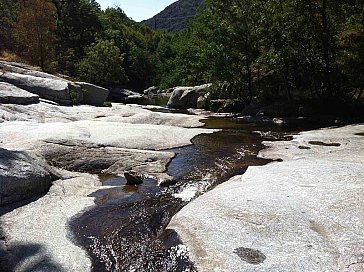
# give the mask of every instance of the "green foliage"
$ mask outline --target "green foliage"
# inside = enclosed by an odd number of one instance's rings
[[[233,0],[229,1],[215,0],[206,0],[208,7],[186,31],[173,37],[169,45],[160,44],[159,52],[167,52],[172,56],[165,58],[161,57],[162,86],[211,82],[215,84],[213,97],[234,97],[246,101],[256,101],[280,99],[297,99],[336,98],[345,99],[351,96],[358,97],[363,93],[363,63],[364,59],[363,38],[363,2],[354,0],[337,1],[333,0],[317,0],[313,1],[299,0]]]
[[[105,39],[114,40],[116,44],[124,54],[124,69],[129,80],[129,82],[125,87],[140,91],[154,84],[157,72],[155,55],[154,53],[158,44],[161,33],[152,31],[148,28],[129,19],[120,8],[109,8],[100,13],[100,18],[103,28],[103,38]]]
[[[99,40],[90,46],[86,48],[86,57],[80,62],[78,71],[78,75],[81,79],[98,85],[105,86],[110,86],[114,84],[123,84],[128,80],[123,67],[123,55],[113,41]]]
[[[19,10],[19,2],[16,0],[0,0],[0,50],[5,49],[14,49],[14,42],[11,42],[14,40],[13,31],[14,33],[14,28],[16,24]]]
[[[98,15],[100,11],[100,7],[95,0],[52,0],[57,10],[57,40],[56,44],[58,69],[60,72],[68,74],[72,76],[76,75],[76,69],[77,63],[85,56],[85,48],[94,42],[101,32],[101,24]]]
[[[217,0],[185,0],[171,6],[175,11],[167,16],[174,17],[179,11],[184,17],[189,17],[190,8],[205,2],[207,6],[197,17],[195,21],[182,32],[171,34],[153,30],[145,25],[133,21],[119,8],[109,8],[102,11],[95,0],[48,0],[53,3],[56,16],[47,16],[48,26],[56,25],[56,30],[50,27],[46,34],[55,33],[55,38],[45,39],[48,50],[38,47],[43,53],[55,49],[55,58],[50,60],[52,54],[46,55],[47,63],[55,64],[57,71],[74,77],[77,75],[87,81],[104,86],[117,85],[139,91],[153,85],[160,85],[161,89],[181,85],[194,85],[212,82],[214,86],[211,98],[237,98],[246,102],[258,101],[324,99],[340,98],[341,100],[360,99],[364,91],[364,2],[359,0],[312,0],[233,0],[229,1]],[[29,34],[36,29],[19,15],[19,3],[27,3],[29,9],[37,16],[35,1],[15,0],[0,0],[0,49],[7,49],[14,53],[24,52],[28,45],[27,39],[34,38]],[[22,32],[25,38],[16,40],[12,34],[15,28],[23,19]],[[42,24],[46,20],[33,20]]]
[[[50,0],[28,0],[26,1],[20,1],[20,10],[16,25],[15,32],[17,43],[17,49],[19,54],[31,64],[40,66],[43,70],[45,69],[50,70],[54,52],[55,36],[56,24],[54,20],[55,13],[55,9]]]
[[[70,91],[70,97],[73,105],[76,105],[77,104],[78,96],[78,91],[75,89],[74,89]]]
[[[105,101],[103,105],[106,107],[112,107],[112,102],[108,101]]]

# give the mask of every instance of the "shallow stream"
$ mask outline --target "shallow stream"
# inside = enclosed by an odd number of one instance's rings
[[[168,167],[168,174],[174,176],[178,181],[176,185],[166,188],[159,187],[156,181],[147,178],[141,186],[126,186],[124,178],[109,176],[101,176],[104,185],[109,187],[94,193],[96,206],[73,220],[70,224],[76,242],[87,250],[92,260],[94,271],[196,271],[193,264],[189,260],[186,248],[173,230],[166,230],[169,221],[182,207],[200,195],[232,177],[244,173],[248,166],[267,164],[268,160],[257,158],[258,152],[264,148],[262,141],[267,140],[290,140],[289,133],[294,130],[270,125],[243,124],[238,118],[213,118],[205,119],[205,127],[211,129],[221,129],[221,131],[211,134],[200,135],[194,138],[191,145],[170,150],[177,154]]]

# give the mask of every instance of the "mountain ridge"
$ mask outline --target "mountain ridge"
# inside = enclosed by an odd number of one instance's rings
[[[164,30],[168,32],[177,32],[185,28],[193,19],[196,15],[199,8],[206,8],[205,0],[180,0],[173,3],[168,6],[162,11],[151,18],[141,22],[154,29],[160,29]]]

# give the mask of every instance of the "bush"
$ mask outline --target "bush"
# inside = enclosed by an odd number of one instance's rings
[[[78,69],[78,75],[82,80],[98,85],[106,87],[109,86],[126,83],[128,80],[123,67],[123,62],[124,60],[123,55],[113,41],[103,40],[99,40],[95,43],[94,43],[86,49],[86,56],[80,63]]]

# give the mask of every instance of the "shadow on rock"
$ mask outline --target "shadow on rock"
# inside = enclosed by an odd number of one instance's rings
[[[49,271],[60,272],[65,270],[47,255],[47,253],[43,246],[36,244],[19,244],[6,248],[4,247],[4,243],[3,238],[1,238],[0,255],[0,271],[8,272],[13,271]]]

